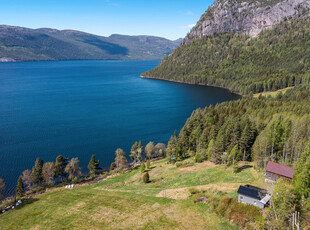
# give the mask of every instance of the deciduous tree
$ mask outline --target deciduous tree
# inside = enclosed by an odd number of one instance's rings
[[[116,156],[115,159],[116,168],[120,170],[124,169],[128,167],[128,162],[126,157],[126,153],[122,150],[124,149],[118,148],[115,153]]]
[[[43,175],[43,178],[46,184],[49,185],[49,186],[54,184],[55,172],[55,166],[54,162],[48,162],[44,163],[42,171]]]
[[[73,179],[78,178],[81,176],[81,169],[80,164],[78,158],[72,158],[67,165],[65,169],[65,172],[68,173],[68,179],[72,181]]]

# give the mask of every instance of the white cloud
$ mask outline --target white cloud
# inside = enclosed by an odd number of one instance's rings
[[[179,28],[186,29],[191,29],[197,24],[188,24],[190,25],[182,26]]]

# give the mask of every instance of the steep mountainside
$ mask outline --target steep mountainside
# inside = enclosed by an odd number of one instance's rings
[[[310,0],[265,1],[239,0],[218,0],[209,8],[196,25],[183,41],[181,45],[161,62],[159,66],[141,75],[149,78],[156,78],[189,83],[211,85],[225,87],[242,94],[255,93],[280,89],[309,81],[310,75],[310,23],[309,18]]]
[[[150,36],[136,36],[112,35],[109,37],[104,37],[73,30],[65,30],[61,31],[47,28],[39,29],[31,29],[19,27],[5,26],[0,26],[0,60],[5,61],[18,60],[18,61],[41,60],[95,59],[143,59],[147,60],[154,59],[161,59],[168,54],[180,44],[181,40],[171,41],[163,38]]]
[[[268,29],[286,19],[300,15],[304,16],[309,15],[309,11],[305,12],[305,9],[310,8],[310,1],[308,0],[252,0],[218,0],[204,13],[196,25],[184,40],[182,44],[185,44],[204,37],[221,33],[240,32],[244,33],[252,37],[256,36],[265,29]]]

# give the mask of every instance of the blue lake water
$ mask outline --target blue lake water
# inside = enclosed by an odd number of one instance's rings
[[[59,154],[69,157],[78,157],[85,170],[91,154],[95,154],[100,161],[101,166],[108,166],[113,161],[116,148],[121,147],[128,153],[132,144],[137,140],[142,140],[144,146],[150,141],[167,143],[169,138],[175,130],[179,131],[194,109],[225,101],[240,98],[224,89],[209,87],[197,86],[139,78],[141,73],[156,66],[159,61],[65,61],[61,62],[35,62],[13,63],[0,63],[0,175],[7,183],[7,194],[12,193],[19,175],[24,169],[31,169],[37,156],[46,161],[54,161]]]

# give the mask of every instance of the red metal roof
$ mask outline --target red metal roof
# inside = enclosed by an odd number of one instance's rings
[[[291,167],[283,165],[269,161],[266,168],[266,171],[272,173],[288,178],[292,179],[293,177],[294,169]]]

